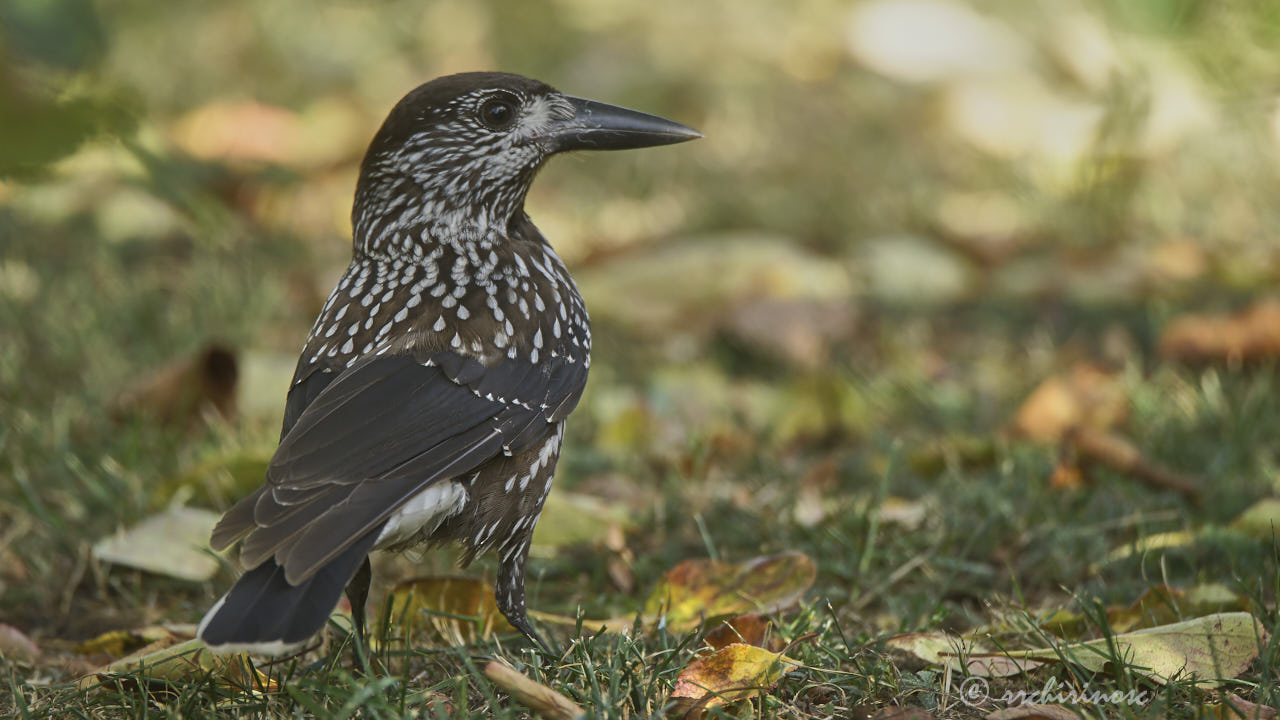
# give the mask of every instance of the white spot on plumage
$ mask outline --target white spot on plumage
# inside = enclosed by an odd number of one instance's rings
[[[437,320],[432,327],[433,331],[439,332],[443,331],[446,325],[443,315],[440,315]]]

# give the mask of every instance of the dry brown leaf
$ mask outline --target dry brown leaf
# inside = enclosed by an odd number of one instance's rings
[[[1081,720],[1082,716],[1066,706],[1054,704],[1022,704],[993,712],[986,715],[984,720]]]
[[[833,346],[851,339],[857,323],[857,311],[850,299],[784,298],[763,297],[750,300],[731,310],[725,324],[726,331],[734,339],[805,368],[817,368],[826,361]]]
[[[646,604],[645,613],[673,631],[686,630],[697,626],[705,619],[754,611],[771,612],[785,608],[798,601],[813,583],[816,577],[816,567],[812,559],[802,553],[792,552],[759,558],[736,564],[707,560],[686,560],[671,569],[651,594]]]
[[[546,686],[536,682],[507,665],[497,661],[491,661],[485,666],[484,673],[489,680],[512,696],[516,701],[527,707],[537,715],[554,720],[573,720],[584,715],[584,710],[564,695]]]
[[[811,528],[821,523],[827,514],[828,507],[831,503],[832,489],[836,485],[839,456],[832,454],[813,464],[800,479],[793,515],[796,522],[803,527]]]
[[[506,632],[514,630],[498,610],[491,585],[481,580],[461,577],[423,577],[403,581],[397,584],[389,596],[392,622],[402,624],[407,635],[424,632],[428,641],[445,645],[465,645],[480,639],[487,639],[495,632]]]
[[[698,718],[709,708],[734,702],[773,688],[781,678],[787,668],[799,665],[786,656],[747,644],[736,643],[694,660],[681,671],[670,697],[675,703],[674,713],[686,718]]]
[[[1106,430],[1123,423],[1129,413],[1129,397],[1119,373],[1090,364],[1081,364],[1072,368],[1069,373],[1050,377],[1041,383],[1024,401],[1017,412],[1010,430],[1020,436],[1036,442],[1055,443],[1061,440],[1074,428],[1083,427]]]
[[[1190,314],[1172,321],[1163,332],[1159,344],[1161,354],[1167,358],[1191,363],[1214,362],[1253,362],[1280,357],[1280,299],[1263,299],[1233,314]]]
[[[41,653],[39,647],[21,631],[11,625],[0,623],[0,657],[14,663],[29,663],[39,659]]]
[[[236,102],[216,101],[198,108],[179,120],[174,129],[174,139],[177,145],[194,157],[207,160],[217,159],[280,163],[287,159],[290,140],[299,133],[297,113],[286,108],[255,102]]]
[[[239,372],[236,354],[230,349],[217,345],[210,345],[191,356],[178,359],[159,369],[145,374],[129,383],[115,400],[113,409],[116,415],[138,413],[150,415],[163,422],[189,422],[199,417],[208,408],[212,408],[225,419],[234,417],[236,409],[236,390]]]
[[[772,623],[770,619],[761,613],[748,613],[725,621],[706,635],[703,641],[707,646],[717,650],[735,643],[743,643],[780,652],[784,646],[780,637],[770,637],[769,633]]]

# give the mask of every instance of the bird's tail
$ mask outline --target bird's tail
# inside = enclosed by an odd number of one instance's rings
[[[215,652],[241,651],[267,655],[282,654],[305,642],[322,628],[339,600],[342,592],[372,548],[378,532],[370,532],[298,585],[289,585],[284,569],[271,558],[244,574],[231,589],[206,613],[196,634]]]

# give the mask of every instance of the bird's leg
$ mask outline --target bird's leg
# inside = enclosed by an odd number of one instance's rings
[[[529,545],[529,536],[510,538],[499,551],[501,562],[498,580],[495,589],[495,598],[498,608],[509,623],[523,634],[549,657],[554,657],[554,652],[551,647],[534,629],[528,619],[525,600],[525,566]]]
[[[351,608],[354,636],[353,652],[357,669],[363,667],[362,654],[367,655],[368,646],[366,642],[365,613],[368,596],[371,583],[371,564],[367,555],[345,589]]]

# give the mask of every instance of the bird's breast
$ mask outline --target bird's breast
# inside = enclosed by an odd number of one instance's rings
[[[451,351],[479,359],[487,365],[504,360],[541,363],[558,358],[570,363],[589,363],[590,339],[589,324],[583,300],[560,260],[544,243],[485,242],[438,243],[407,258],[356,258],[333,291],[312,330],[302,356],[310,364],[322,363],[341,370],[364,356],[408,349],[420,352]]]

